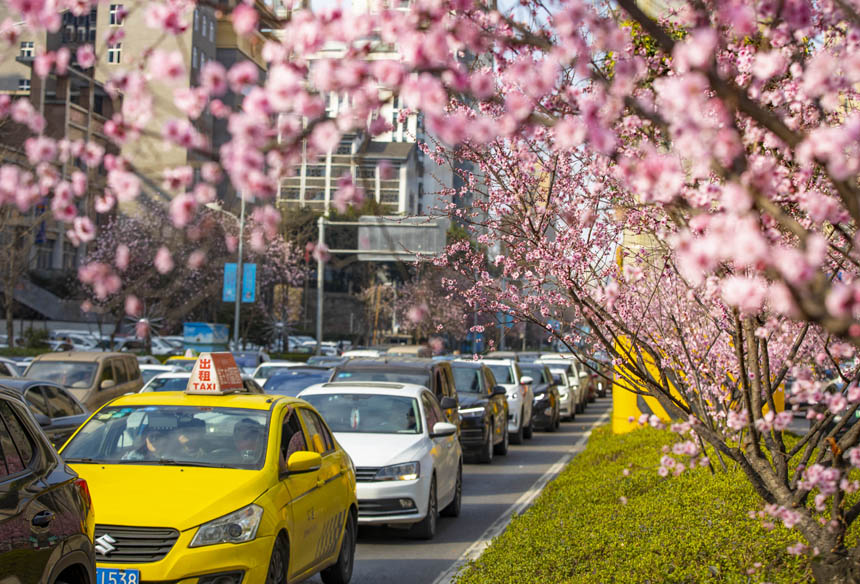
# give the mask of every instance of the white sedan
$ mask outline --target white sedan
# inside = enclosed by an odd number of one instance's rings
[[[355,463],[357,496],[359,505],[359,524],[394,525],[411,525],[415,536],[429,540],[436,534],[437,514],[455,517],[459,515],[462,495],[462,454],[455,426],[445,421],[446,397],[441,404],[431,392],[419,385],[381,382],[338,382],[314,385],[298,396],[310,403],[321,413],[338,441]]]
[[[508,430],[511,444],[522,444],[523,440],[532,438],[534,421],[533,416],[533,406],[534,396],[530,384],[524,384],[520,381],[523,377],[517,361],[510,359],[485,359],[481,361],[490,368],[497,383],[506,388],[509,413],[508,420]]]

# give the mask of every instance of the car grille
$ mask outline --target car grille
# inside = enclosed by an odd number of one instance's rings
[[[484,436],[484,428],[476,428],[474,429],[465,429],[461,430],[461,440],[483,440]]]
[[[418,512],[413,500],[405,498],[401,499],[385,499],[363,500],[358,500],[359,510],[359,517],[363,517],[367,518],[409,514]],[[404,507],[401,501],[409,501],[408,505]]]
[[[97,540],[104,535],[108,535],[115,541],[110,545],[116,548],[105,555],[97,551],[96,558],[98,562],[137,563],[157,562],[167,555],[179,537],[179,531],[169,528],[133,527],[128,526],[96,525],[94,539]]]
[[[380,469],[382,467],[358,467],[355,469],[356,475],[356,482],[368,482],[372,481]]]

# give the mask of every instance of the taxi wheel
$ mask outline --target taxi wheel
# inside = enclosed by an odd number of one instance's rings
[[[414,525],[413,532],[416,538],[428,540],[435,538],[438,510],[437,502],[436,483],[435,475],[431,480],[431,484],[428,503],[428,512],[424,519]]]
[[[356,532],[355,519],[352,513],[349,513],[344,530],[340,552],[338,557],[336,563],[321,572],[321,578],[324,584],[348,584],[351,579],[354,563],[356,540]]]
[[[274,545],[266,579],[266,584],[285,584],[287,575],[288,551],[286,542],[283,536],[279,535]]]

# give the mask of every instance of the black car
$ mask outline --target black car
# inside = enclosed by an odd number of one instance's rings
[[[533,418],[535,427],[551,432],[557,430],[560,424],[560,399],[558,389],[548,368],[545,364],[537,363],[525,363],[521,361],[519,366],[523,376],[532,380],[531,385],[534,397],[533,406]]]
[[[263,387],[264,391],[268,393],[295,397],[302,391],[313,385],[328,382],[331,375],[331,368],[324,367],[298,366],[278,371],[275,375],[267,379]]]
[[[400,357],[382,357],[375,359],[353,359],[334,369],[330,381],[334,382],[351,381],[376,381],[414,384],[428,388],[438,399],[441,404],[444,397],[449,397],[458,402],[451,365],[449,361],[436,361],[426,358]],[[460,423],[457,407],[444,410],[448,421],[459,427]]]
[[[96,584],[95,552],[93,543],[94,515],[87,483],[67,466],[47,441],[18,392],[0,386],[0,580],[24,584]]]
[[[460,432],[460,441],[462,449],[466,455],[475,455],[480,462],[487,463],[491,462],[494,454],[505,455],[508,449],[508,407],[505,387],[496,384],[495,378],[489,367],[479,362],[453,361],[451,365],[454,377],[455,386],[459,400]]]
[[[2,380],[2,386],[12,390],[23,398],[37,422],[52,444],[58,447],[62,445],[87,418],[90,414],[83,405],[67,390],[61,386],[49,381],[42,381],[26,378],[17,378]]]

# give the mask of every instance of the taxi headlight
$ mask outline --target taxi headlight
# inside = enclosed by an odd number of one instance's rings
[[[374,477],[374,481],[414,480],[420,476],[420,465],[418,461],[394,465],[381,468]]]
[[[198,547],[223,543],[240,543],[249,541],[255,538],[263,513],[263,508],[255,504],[251,504],[236,511],[202,525],[198,528],[197,532],[188,547]]]

